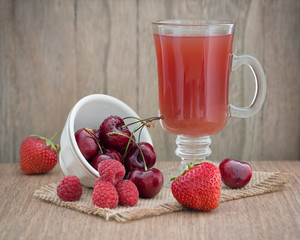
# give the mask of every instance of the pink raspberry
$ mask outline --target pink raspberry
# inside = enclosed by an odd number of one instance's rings
[[[122,180],[117,183],[115,187],[119,196],[119,204],[125,206],[135,206],[138,201],[139,197],[139,193],[137,188],[135,184],[130,180]]]
[[[118,184],[116,183],[118,182],[124,178],[125,174],[126,171],[124,166],[119,161],[112,159],[108,159],[99,163],[98,167],[98,171],[100,176],[102,179],[110,182],[114,185]]]
[[[66,201],[75,201],[79,200],[82,194],[82,186],[78,177],[69,175],[70,176],[65,176],[62,180],[57,186],[57,195],[61,200]]]
[[[99,178],[98,178],[94,181],[93,188],[95,188],[95,187],[99,182],[104,181],[101,177]]]
[[[119,200],[118,194],[115,187],[111,182],[102,180],[98,180],[98,183],[95,185],[92,196],[92,200],[93,204],[101,208],[113,208],[117,207],[118,203],[118,198]]]

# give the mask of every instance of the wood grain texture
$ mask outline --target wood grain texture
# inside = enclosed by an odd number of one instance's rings
[[[300,232],[300,161],[255,161],[250,163],[255,171],[272,171],[288,172],[293,175],[292,179],[282,190],[272,193],[221,203],[218,208],[211,212],[183,211],[155,217],[151,217],[126,223],[118,223],[114,221],[105,221],[104,219],[40,201],[33,197],[33,192],[40,187],[53,182],[59,182],[63,176],[59,166],[47,174],[31,176],[21,173],[16,164],[0,164],[0,180],[1,184],[0,191],[0,239],[111,239],[156,239],[160,240],[167,239],[198,239],[247,239],[251,240],[262,239],[298,239]],[[158,168],[163,169],[173,166],[175,162],[159,162]]]
[[[254,0],[250,1],[224,0],[194,0],[114,0],[100,0],[90,1],[78,0],[28,1],[0,0],[0,120],[0,158],[2,162],[19,162],[19,146],[26,136],[33,133],[50,137],[64,126],[67,116],[72,107],[80,98],[93,93],[102,93],[111,95],[120,99],[132,107],[142,118],[157,115],[158,105],[156,59],[151,26],[151,20],[171,18],[196,18],[227,19],[237,23],[233,50],[236,54],[247,54],[255,56],[262,64],[267,78],[267,98],[262,110],[254,117],[247,119],[231,118],[222,132],[212,136],[212,152],[211,159],[218,160],[228,157],[246,160],[277,159],[299,159],[300,153],[300,81],[298,72],[300,55],[299,44],[300,34],[300,0]],[[231,74],[229,102],[239,106],[244,106],[250,104],[253,94],[253,81],[249,69],[244,67]],[[174,153],[175,147],[175,136],[165,133],[158,123],[156,128],[150,130],[159,161],[170,160],[178,160]]]

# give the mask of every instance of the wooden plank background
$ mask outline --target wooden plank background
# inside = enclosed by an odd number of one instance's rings
[[[181,0],[117,0],[113,1],[99,0],[72,0],[34,1],[0,0],[0,162],[19,162],[19,147],[23,139],[32,133],[50,137],[57,131],[62,129],[71,108],[80,98],[93,93],[109,94],[122,100],[132,107],[141,117],[157,116],[158,105],[156,59],[151,26],[151,20],[174,18],[202,18],[231,20],[237,23],[233,50],[237,54],[249,54],[255,56],[262,64],[266,74],[268,87],[266,101],[261,111],[255,116],[249,119],[232,118],[222,132],[212,137],[213,142],[211,146],[213,153],[209,159],[218,160],[228,157],[244,160],[261,160],[300,159],[300,95],[299,60],[300,0],[201,0],[197,1]],[[240,106],[249,104],[253,94],[252,76],[247,68],[242,68],[231,75],[230,92],[230,102]],[[159,126],[150,130],[159,161],[177,160],[175,153],[175,137],[168,134]]]

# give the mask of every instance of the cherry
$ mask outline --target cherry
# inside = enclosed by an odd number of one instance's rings
[[[231,188],[241,188],[248,184],[252,176],[252,171],[251,167],[247,162],[243,162],[236,160],[228,158],[226,159],[225,159],[220,163],[219,168],[221,175],[222,180],[225,185]]]
[[[91,160],[90,164],[91,162],[92,167],[96,169],[97,171],[98,169],[98,164],[103,161],[108,159],[112,159],[110,158],[112,157],[106,154],[103,154],[99,153]]]
[[[129,176],[129,180],[131,180],[136,186],[139,192],[139,196],[142,198],[151,198],[157,195],[160,191],[163,185],[163,175],[158,169],[154,168],[149,169],[147,170],[139,168],[135,168],[130,172]]]
[[[89,130],[85,128],[80,128],[82,129],[78,129],[75,133],[75,138],[78,146],[81,152],[85,159],[90,160],[98,153],[99,147],[97,142],[93,136],[88,132]]]
[[[124,161],[124,164],[127,171],[131,171],[135,168],[143,168],[145,167],[144,162],[145,159],[146,168],[151,168],[156,162],[156,155],[154,149],[152,145],[146,142],[142,142],[138,144],[139,148],[136,145],[134,148],[126,157]],[[142,151],[143,156],[142,156],[140,151]],[[143,158],[144,155],[144,159]]]
[[[123,163],[122,155],[115,149],[111,148],[103,148],[103,154],[106,155],[110,156],[111,158],[116,160],[122,163]]]
[[[99,129],[94,129],[92,130],[94,135],[95,135],[96,139],[99,140]]]
[[[128,128],[125,124],[123,120],[123,119],[118,116],[110,116],[104,120],[100,126],[99,131],[99,135],[100,141],[105,147],[116,148],[118,149],[126,147],[127,144],[131,135],[131,133]]]
[[[98,164],[103,161],[109,159],[113,159],[118,161],[122,163],[123,163],[123,160],[121,155],[117,150],[110,148],[104,148],[102,154],[101,152],[99,153],[92,159],[91,164],[97,171],[98,169]]]
[[[132,135],[131,140],[129,143],[129,145],[127,148],[127,144],[125,147],[118,149],[119,153],[124,157],[125,157],[134,150],[136,149],[136,143],[135,145],[136,139],[134,135]]]

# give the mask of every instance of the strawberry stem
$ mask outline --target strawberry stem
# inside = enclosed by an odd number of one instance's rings
[[[59,144],[55,144],[55,148],[57,153],[61,152],[60,151],[60,145]]]
[[[53,141],[56,137],[56,136],[62,132],[63,131],[59,131],[55,133],[50,139],[50,141]]]

